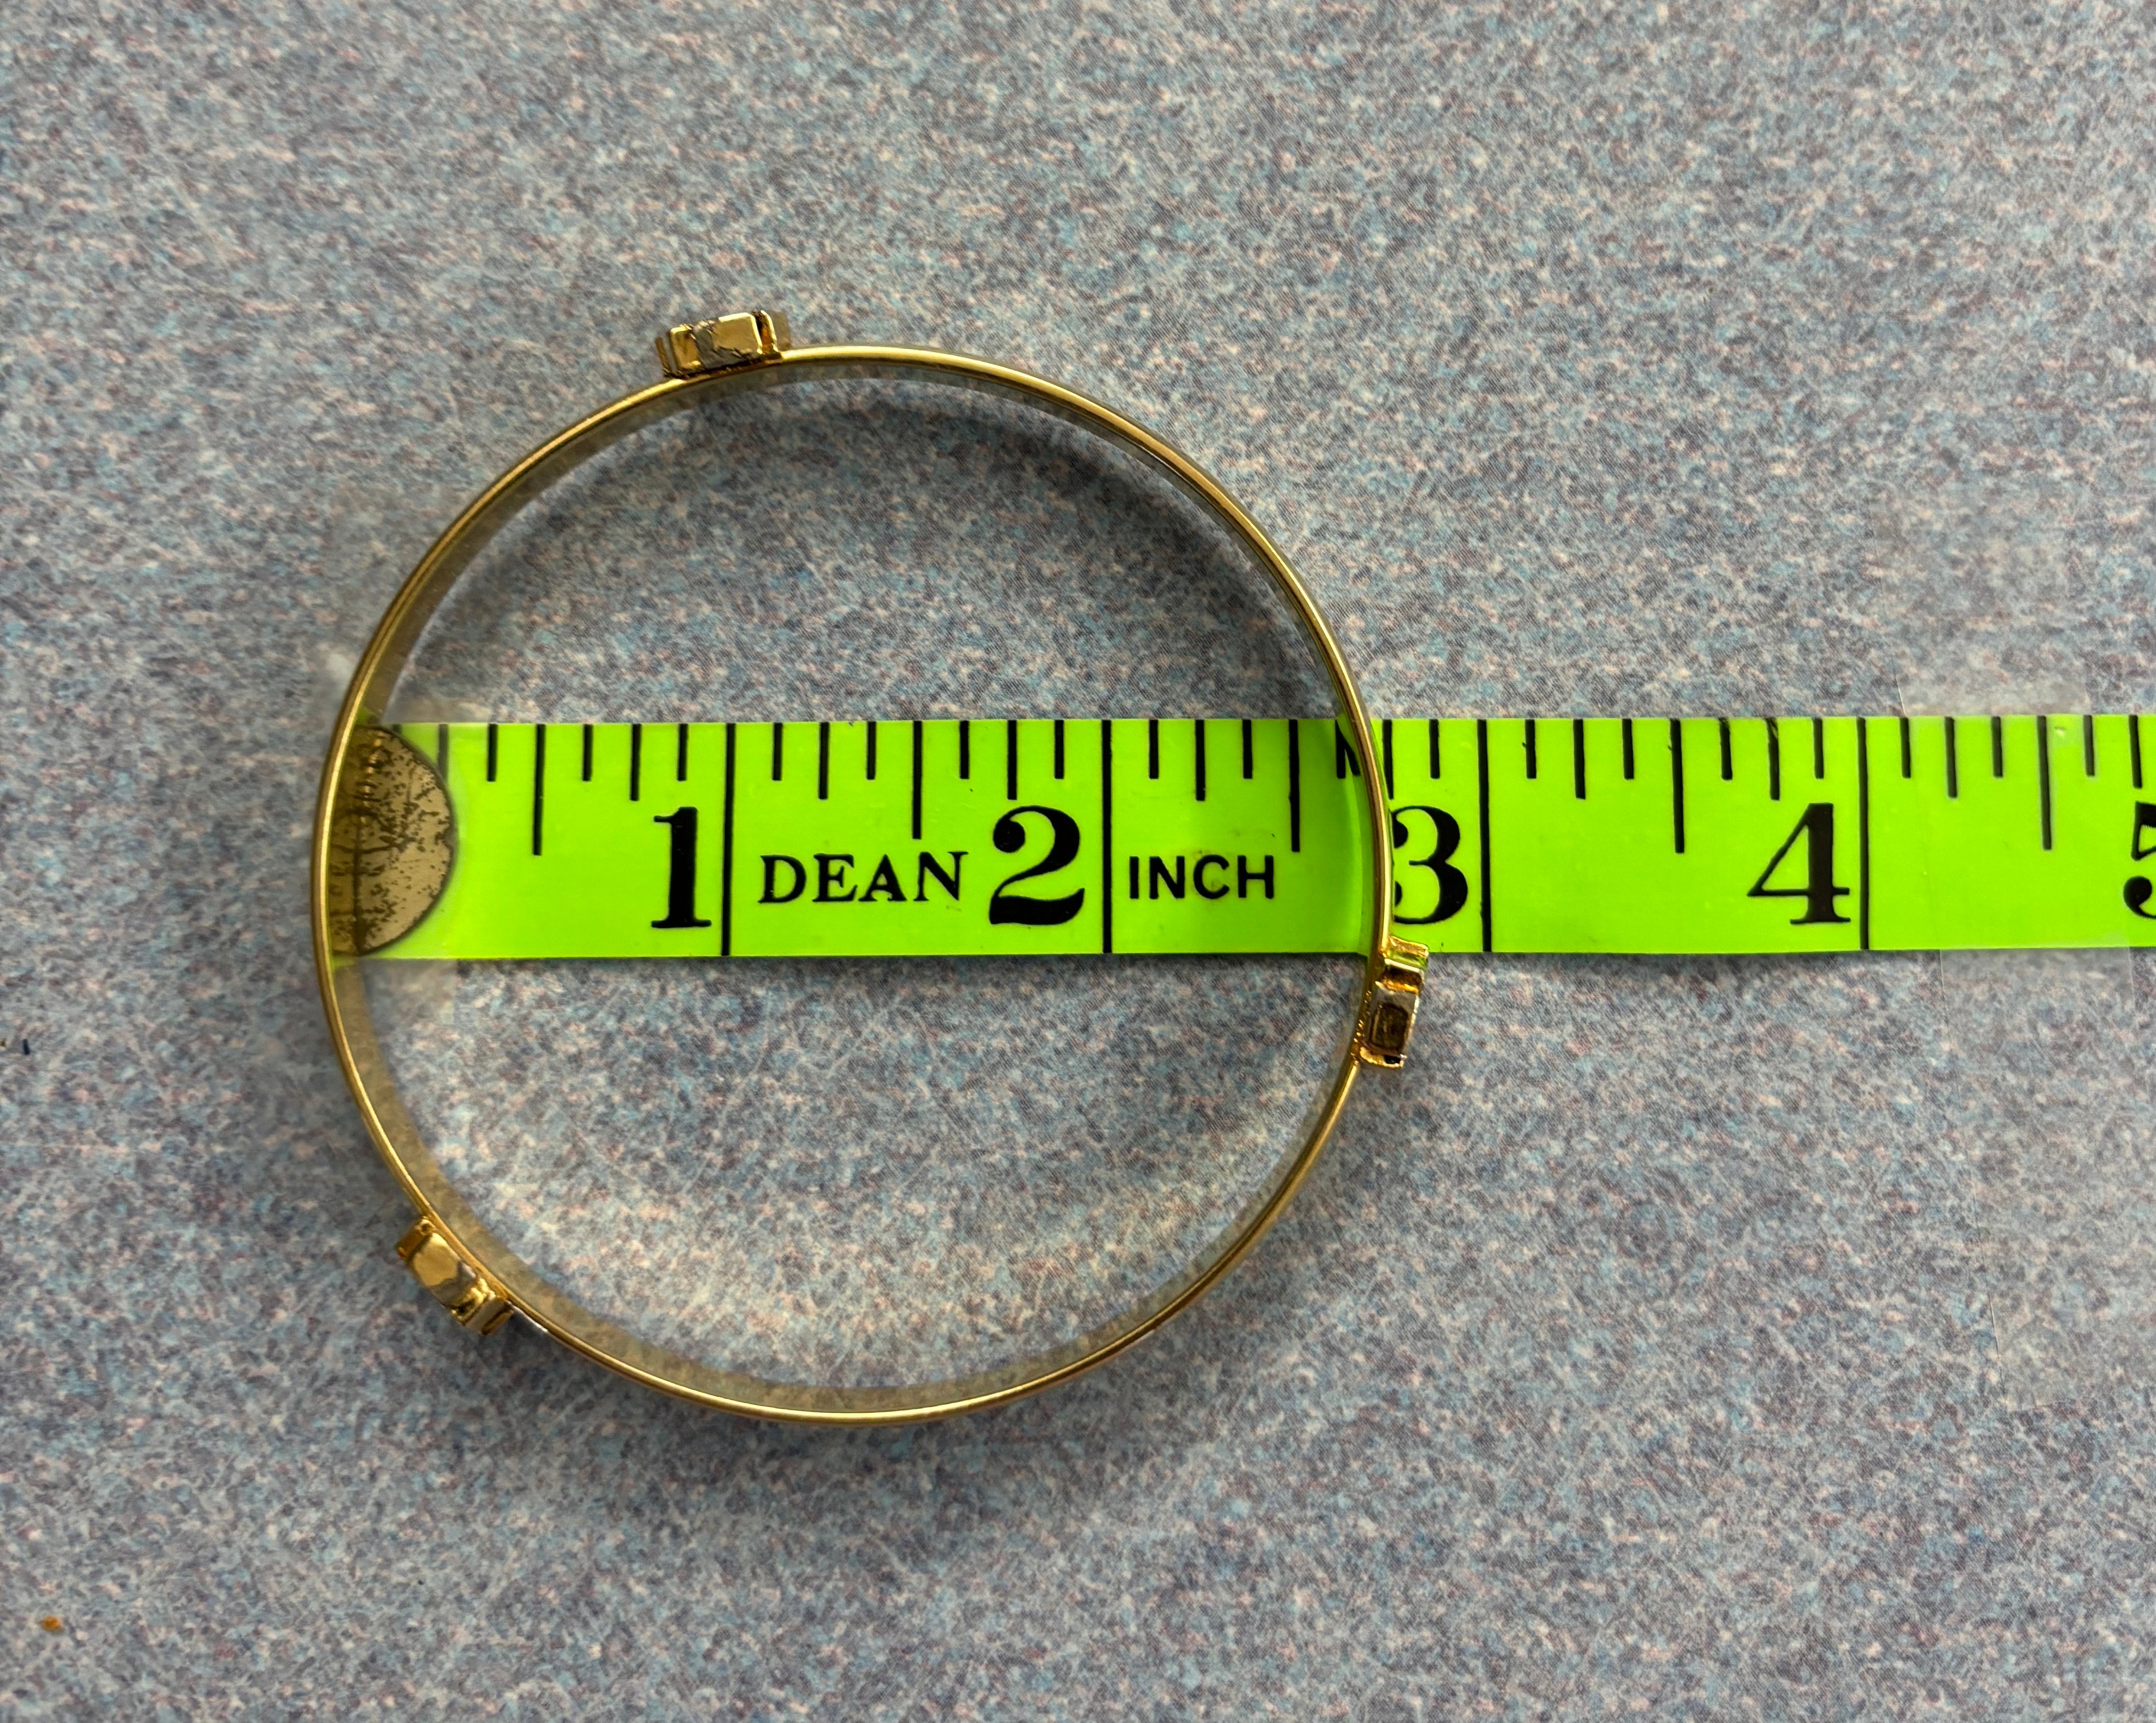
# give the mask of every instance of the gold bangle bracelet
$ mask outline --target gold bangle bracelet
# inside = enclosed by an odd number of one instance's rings
[[[367,819],[379,738],[393,690],[423,631],[458,577],[518,510],[589,458],[634,432],[719,397],[814,379],[862,377],[936,381],[1044,409],[1141,457],[1226,527],[1264,569],[1324,665],[1351,745],[1364,763],[1375,761],[1370,723],[1339,644],[1286,559],[1228,493],[1169,442],[1086,396],[1009,367],[938,351],[870,346],[790,346],[783,317],[759,310],[671,329],[658,342],[665,380],[605,406],[540,445],[490,485],[443,531],[405,580],[359,659],[331,738],[313,833],[311,923],[321,987],[336,1051],[371,1136],[419,1215],[398,1249],[427,1290],[464,1325],[489,1332],[515,1312],[584,1356],[660,1390],[747,1416],[834,1423],[886,1423],[938,1418],[1006,1402],[1079,1373],[1143,1337],[1216,1283],[1261,1236],[1303,1181],[1337,1123],[1361,1066],[1398,1067],[1407,1050],[1426,956],[1423,947],[1391,936],[1392,829],[1381,774],[1368,768],[1357,774],[1369,825],[1369,942],[1358,1008],[1328,1092],[1301,1146],[1196,1261],[1134,1308],[1056,1349],[983,1373],[911,1387],[811,1387],[726,1372],[640,1339],[574,1302],[507,1248],[458,1193],[398,1095],[371,1016],[351,925],[352,857]]]

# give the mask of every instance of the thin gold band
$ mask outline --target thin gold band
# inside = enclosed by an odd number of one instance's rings
[[[1141,1339],[1215,1284],[1260,1237],[1304,1180],[1337,1120],[1361,1065],[1397,1066],[1404,1055],[1419,986],[1423,948],[1391,937],[1392,832],[1368,720],[1339,646],[1292,567],[1231,496],[1171,444],[1089,397],[1007,366],[930,350],[853,345],[771,351],[768,314],[757,315],[767,350],[667,380],[612,403],[542,444],[495,480],[439,536],[403,583],[362,655],[336,724],[323,774],[314,835],[311,903],[315,954],[330,1030],[347,1080],[374,1141],[420,1215],[399,1249],[424,1283],[459,1320],[488,1331],[514,1310],[582,1355],[658,1389],[742,1415],[830,1423],[884,1423],[935,1418],[1006,1402],[1079,1373]],[[648,1343],[587,1311],[539,1277],[480,1222],[446,1178],[398,1095],[376,1038],[358,967],[333,937],[330,885],[340,817],[359,776],[364,734],[379,723],[410,651],[458,575],[522,505],[583,462],[629,433],[715,398],[819,377],[926,377],[1041,408],[1142,455],[1229,528],[1270,577],[1322,659],[1363,770],[1358,776],[1371,828],[1371,928],[1362,1002],[1335,1078],[1302,1142],[1270,1184],[1219,1236],[1213,1251],[1129,1312],[1052,1351],[998,1370],[936,1383],[893,1388],[818,1388],[726,1372]],[[671,333],[689,366],[696,362],[685,328]]]

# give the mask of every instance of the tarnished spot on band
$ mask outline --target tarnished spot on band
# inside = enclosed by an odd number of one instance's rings
[[[446,790],[434,766],[402,739],[387,730],[363,726],[352,733],[333,814],[325,894],[331,947],[339,956],[363,956],[383,948],[412,931],[432,909],[445,886],[454,856],[454,822]]]

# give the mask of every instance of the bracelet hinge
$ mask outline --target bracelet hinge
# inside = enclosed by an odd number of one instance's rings
[[[714,319],[672,327],[654,340],[661,368],[669,377],[682,379],[736,367],[773,357],[791,346],[789,324],[783,312],[761,310],[727,314]]]
[[[486,1278],[469,1264],[429,1221],[423,1218],[414,1224],[397,1244],[397,1252],[426,1290],[460,1324],[486,1336],[498,1329],[511,1313],[511,1307]]]
[[[1389,1070],[1403,1067],[1415,1022],[1429,956],[1427,946],[1389,935],[1383,971],[1368,988],[1355,1035],[1355,1054],[1360,1062]]]

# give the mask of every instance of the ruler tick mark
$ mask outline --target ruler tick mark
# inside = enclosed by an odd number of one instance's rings
[[[1871,950],[1871,877],[1869,805],[1868,720],[1860,715],[1856,720],[1857,732],[1859,805],[1859,924],[1860,950]]]
[[[1101,897],[1102,953],[1113,953],[1113,864],[1114,854],[1112,812],[1112,720],[1101,720],[1101,828],[1102,831]]]
[[[1905,780],[1912,778],[1912,728],[1910,718],[1905,715],[1898,719],[1901,753],[1901,774]]]
[[[911,837],[915,842],[920,841],[922,833],[922,793],[924,773],[924,726],[922,720],[912,720],[911,821]]]
[[[731,956],[731,914],[732,897],[735,787],[736,780],[736,724],[731,721],[726,726],[722,818],[722,845],[721,890],[721,956]]]
[[[1291,853],[1300,853],[1301,803],[1300,772],[1300,721],[1291,717],[1287,721],[1288,798]]]
[[[2137,712],[2128,715],[2129,751],[2133,787],[2137,789],[2143,787],[2141,729],[2141,715]]]
[[[817,795],[819,800],[829,800],[830,726],[829,720],[820,720],[819,724],[818,751],[818,781]]]
[[[1389,799],[1394,795],[1394,774],[1393,720],[1389,717],[1382,721],[1382,748],[1384,782]]]
[[[1621,723],[1622,743],[1622,767],[1624,778],[1628,781],[1634,780],[1635,773],[1634,720],[1627,716]]]
[[[1672,777],[1672,806],[1675,850],[1677,854],[1684,854],[1686,844],[1684,789],[1682,720],[1673,718],[1668,720]]]
[[[774,783],[783,782],[783,722],[774,722],[772,726],[771,779]]]
[[[534,763],[531,826],[531,853],[536,857],[542,854],[545,763],[547,726],[542,723],[534,726]]]
[[[2046,852],[2053,848],[2053,831],[2050,734],[2049,718],[2040,714],[2033,720],[2036,727],[2036,741],[2040,792],[2041,846]]]
[[[688,762],[690,733],[690,726],[684,721],[677,726],[677,745],[676,772],[677,782],[685,782],[688,773]]]
[[[1434,782],[1441,777],[1440,736],[1439,720],[1433,719],[1427,720],[1428,737],[1429,776]]]
[[[1526,777],[1532,781],[1537,777],[1537,720],[1530,715],[1523,722],[1523,739]]]
[[[1248,718],[1241,721],[1242,776],[1245,780],[1251,780],[1254,776],[1254,722]]]
[[[1719,736],[1721,777],[1723,782],[1733,780],[1733,766],[1732,727],[1728,718],[1725,716],[1717,720]]]
[[[878,720],[870,720],[866,722],[865,745],[865,779],[872,782],[877,777],[878,731]]]
[[[1493,951],[1493,923],[1487,719],[1476,720],[1478,782],[1478,833],[1481,879],[1481,925],[1482,949],[1486,953]]]
[[[1946,764],[1946,787],[1948,799],[1957,799],[1958,793],[1958,731],[1957,720],[1949,715],[1944,720],[1944,738]]]
[[[1158,718],[1148,719],[1148,779],[1158,780],[1159,777],[1159,721]]]
[[[1769,717],[1765,720],[1767,737],[1770,801],[1781,800],[1781,753],[1778,719]]]
[[[640,800],[640,765],[642,724],[634,722],[631,726],[629,791],[630,802],[634,803]]]
[[[1577,717],[1573,721],[1573,770],[1575,798],[1584,801],[1587,797],[1586,734],[1586,720]]]
[[[436,762],[439,773],[446,775],[447,767],[449,737],[447,723],[439,723],[437,726],[436,749]]]
[[[1015,803],[1019,797],[1019,728],[1018,720],[1006,720],[1006,783],[1007,800]]]
[[[1825,729],[1824,718],[1814,717],[1811,721],[1813,736],[1813,769],[1815,780],[1823,780],[1825,774]]]
[[[1206,799],[1207,788],[1206,781],[1205,721],[1200,719],[1194,720],[1194,792],[1196,800],[1202,803]]]
[[[582,726],[582,782],[588,782],[592,780],[593,772],[594,726],[588,722]]]
[[[958,776],[963,780],[970,780],[971,751],[970,746],[970,720],[960,720],[958,727],[959,759]]]
[[[485,777],[488,782],[496,782],[498,742],[498,724],[490,722],[487,726],[486,767]]]
[[[1995,779],[2003,778],[2005,775],[2005,741],[2003,716],[1994,715],[1990,720],[1993,774]]]
[[[1054,720],[1053,770],[1054,778],[1062,780],[1065,774],[1065,720],[1060,718]]]
[[[2097,776],[2097,754],[2095,717],[2093,714],[2084,714],[2082,720],[2082,734],[2085,776],[2092,779]]]

